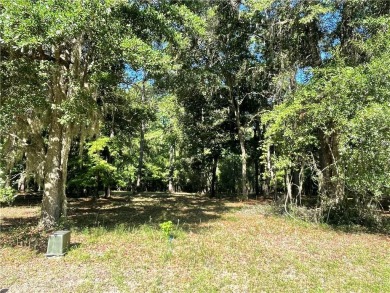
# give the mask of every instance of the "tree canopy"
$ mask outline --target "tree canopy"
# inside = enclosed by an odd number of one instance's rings
[[[304,205],[319,209],[322,220],[362,222],[390,196],[390,71],[389,21],[390,3],[386,1],[293,0],[157,1],[87,0],[59,1],[5,0],[0,4],[1,95],[0,104],[0,197],[3,201],[11,199],[15,191],[38,190],[43,191],[41,226],[48,228],[55,226],[66,213],[66,195],[99,196],[99,190],[109,197],[111,189],[142,191],[148,190],[197,192],[220,197],[233,195],[243,199],[253,196],[270,196],[283,203],[287,212],[297,206]]]

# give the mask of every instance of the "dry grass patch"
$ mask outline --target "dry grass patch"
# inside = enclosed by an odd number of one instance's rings
[[[9,243],[0,249],[2,265],[0,272],[0,288],[9,288],[11,292],[179,292],[378,292],[390,292],[390,240],[384,235],[352,234],[334,231],[328,227],[309,224],[271,215],[269,205],[249,205],[207,199],[190,195],[169,196],[151,195],[100,201],[94,206],[88,201],[81,200],[71,203],[71,218],[67,224],[72,225],[72,248],[65,257],[47,259],[41,252]],[[174,224],[172,233],[175,237],[170,241],[158,225],[170,219]],[[12,234],[12,228],[1,233],[2,240]],[[84,208],[84,221],[76,212]],[[14,207],[16,213],[23,213],[23,207]]]

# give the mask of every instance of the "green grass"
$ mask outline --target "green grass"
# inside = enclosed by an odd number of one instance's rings
[[[99,208],[98,219],[105,217],[105,225],[96,220],[95,211],[83,202],[72,202],[73,213],[83,208],[85,213],[90,213],[90,218],[85,216],[85,223],[75,214],[71,214],[68,224],[72,225],[72,246],[66,257],[47,259],[42,251],[28,245],[12,242],[17,230],[19,234],[25,229],[25,240],[33,228],[30,224],[17,228],[9,225],[11,215],[21,219],[25,209],[31,219],[31,209],[23,206],[4,208],[1,212],[4,229],[1,234],[3,246],[0,251],[1,266],[0,275],[0,288],[8,288],[15,292],[45,291],[50,292],[263,292],[390,292],[390,240],[388,236],[362,233],[357,234],[334,231],[330,227],[310,224],[271,215],[268,206],[214,201],[187,195],[171,197],[153,197],[149,195],[133,198],[133,214],[127,214],[128,210],[122,209],[115,198]],[[174,239],[170,240],[158,224],[172,220]],[[170,208],[165,212],[158,205]],[[47,235],[42,235],[43,241]]]

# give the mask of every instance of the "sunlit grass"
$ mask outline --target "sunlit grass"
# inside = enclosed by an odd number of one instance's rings
[[[241,207],[237,204],[229,211],[223,211],[216,217],[208,221],[191,222],[179,221],[172,216],[173,227],[171,240],[158,225],[163,222],[152,220],[135,226],[130,222],[121,222],[114,226],[102,226],[76,227],[72,228],[72,246],[65,258],[49,259],[27,247],[15,246],[1,248],[0,255],[2,266],[0,273],[0,288],[12,288],[16,292],[29,292],[28,288],[37,288],[37,291],[55,292],[197,292],[390,292],[390,242],[388,237],[382,235],[354,234],[335,231],[330,228],[272,215],[268,206],[258,205]]]

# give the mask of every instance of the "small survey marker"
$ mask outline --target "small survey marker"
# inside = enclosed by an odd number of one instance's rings
[[[70,245],[70,231],[65,230],[63,231],[57,231],[50,235],[48,241],[47,251],[46,256],[50,257],[51,256],[61,256],[65,255]]]

